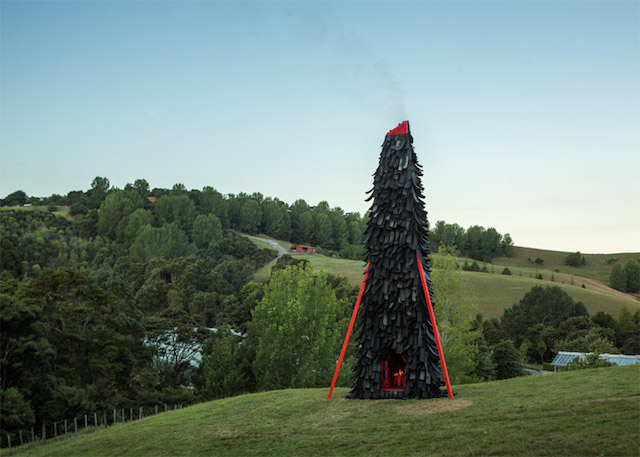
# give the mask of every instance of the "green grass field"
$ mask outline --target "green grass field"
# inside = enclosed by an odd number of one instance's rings
[[[467,281],[478,305],[478,311],[486,317],[500,317],[505,309],[520,301],[523,296],[535,286],[559,286],[564,290],[576,301],[582,301],[591,315],[603,311],[617,317],[620,307],[625,306],[633,312],[640,307],[640,302],[630,296],[608,292],[603,290],[588,287],[584,289],[580,287],[582,283],[577,278],[574,285],[535,279],[526,277],[510,276],[473,272],[462,272],[463,276]]]
[[[612,257],[624,261],[638,257],[640,253],[620,254],[586,254],[588,264],[580,268],[562,266],[567,253],[515,247],[514,258],[498,258],[493,264],[478,262],[481,268],[485,266],[489,273],[463,271],[462,274],[467,281],[478,305],[477,311],[487,317],[500,317],[505,309],[518,302],[534,285],[559,286],[577,301],[582,301],[592,315],[600,311],[605,312],[617,317],[620,307],[625,306],[633,312],[640,307],[640,301],[637,296],[621,293],[607,287],[608,273],[606,275],[607,281],[603,283],[597,279],[603,275],[606,269],[610,272],[612,266],[605,261]],[[308,260],[315,269],[346,277],[353,286],[360,286],[364,272],[364,262],[352,260],[331,258],[318,254],[303,254],[295,257]],[[253,280],[264,282],[268,280],[276,259],[258,270]],[[526,259],[533,259],[542,257],[546,261],[540,269]],[[257,246],[275,249],[267,242],[251,239]],[[472,263],[472,259],[462,257],[457,260],[461,266],[465,262]],[[512,271],[510,276],[500,274],[506,265]],[[278,241],[282,245],[288,248],[292,244]],[[543,275],[543,280],[536,279],[538,274]],[[588,273],[583,278],[582,273]],[[552,271],[557,269],[561,272]]]
[[[454,386],[455,399],[387,401],[345,400],[346,388],[337,389],[332,400],[326,401],[327,388],[274,391],[240,396],[202,404],[115,426],[88,435],[27,450],[24,456],[158,456],[162,455],[271,456],[309,455],[328,456],[369,456],[373,455],[432,456],[516,455],[521,456],[636,456],[640,454],[639,438],[640,420],[640,365],[575,371],[543,376],[531,376],[487,383]]]
[[[617,258],[617,262],[625,263],[629,260],[640,260],[640,253],[591,254],[583,254],[586,261],[586,265],[579,267],[571,267],[564,264],[566,258],[569,252],[553,251],[530,248],[518,247],[514,247],[514,253],[513,257],[507,258],[496,258],[493,263],[497,266],[520,267],[531,269],[535,269],[535,265],[528,260],[534,261],[538,257],[544,260],[542,268],[549,271],[556,270],[567,275],[581,276],[598,281],[604,284],[609,284],[609,276],[615,262],[610,263],[606,262]]]

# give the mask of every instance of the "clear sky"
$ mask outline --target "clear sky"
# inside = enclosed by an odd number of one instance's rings
[[[0,196],[19,190],[38,196],[88,189],[94,176],[106,176],[117,188],[143,177],[155,188],[184,183],[189,189],[211,185],[223,193],[258,192],[291,203],[301,197],[313,206],[323,199],[348,211],[366,212],[365,192],[370,189],[385,133],[406,118],[410,121],[419,160],[425,169],[426,204],[430,220],[484,225],[512,235],[516,245],[569,251],[596,252],[640,251],[640,3],[636,1],[348,2],[1,2],[1,117]]]

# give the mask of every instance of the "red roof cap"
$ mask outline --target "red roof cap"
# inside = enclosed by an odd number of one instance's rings
[[[404,134],[408,134],[409,132],[409,123],[408,121],[404,121],[401,123],[395,128],[391,130],[387,133],[387,136],[392,135]]]

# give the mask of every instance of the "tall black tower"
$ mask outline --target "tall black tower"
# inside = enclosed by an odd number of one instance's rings
[[[409,130],[409,122],[405,121],[386,134],[369,201],[373,201],[365,237],[368,265],[368,275],[358,315],[358,341],[360,348],[354,372],[355,384],[348,398],[369,399],[392,398],[426,398],[443,396],[439,355],[419,271],[418,261],[422,262],[429,291],[432,291],[428,261],[429,251],[427,214],[424,207],[421,178],[423,174],[412,145],[413,139]]]

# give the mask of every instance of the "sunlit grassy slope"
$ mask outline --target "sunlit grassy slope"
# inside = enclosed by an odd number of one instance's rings
[[[214,401],[116,426],[70,440],[35,448],[22,454],[26,456],[171,456],[175,455],[262,456],[316,455],[323,456],[368,456],[375,455],[424,456],[523,455],[587,456],[598,455],[621,456],[639,455],[640,399],[640,366],[595,369],[519,378],[480,384],[454,386],[455,399],[385,401],[345,400],[346,388],[337,389],[332,400],[326,401],[327,389],[302,389],[267,392]]]
[[[586,254],[588,265],[578,268],[562,266],[567,253],[515,247],[514,257],[495,259],[494,264],[479,263],[480,267],[486,267],[488,273],[476,272],[462,272],[478,305],[477,310],[486,317],[500,317],[503,311],[517,302],[535,285],[556,285],[562,288],[577,301],[582,301],[592,315],[601,310],[617,317],[619,309],[624,305],[633,312],[640,307],[640,302],[636,297],[613,290],[596,278],[606,274],[607,279],[613,264],[607,263],[607,259],[616,258],[623,262],[630,259],[640,257],[640,253],[622,254]],[[314,268],[334,274],[346,276],[353,285],[360,286],[364,272],[364,263],[360,261],[332,258],[317,254],[295,256],[310,261]],[[275,260],[258,271],[254,277],[255,281],[267,281]],[[539,268],[527,259],[534,261],[539,257],[545,261]],[[512,271],[512,276],[500,274],[506,265]],[[473,260],[461,258],[459,263],[470,262]],[[539,273],[543,276],[542,280],[536,279]]]
[[[583,254],[587,263],[580,267],[571,267],[564,264],[566,258],[569,252],[554,251],[520,247],[515,247],[513,256],[509,258],[500,258],[494,259],[494,264],[512,267],[518,267],[531,268],[536,267],[534,263],[536,258],[540,258],[544,261],[542,268],[550,271],[557,270],[561,273],[569,275],[581,276],[598,281],[604,284],[609,284],[609,276],[615,262],[615,258],[619,262],[624,263],[630,260],[640,260],[640,253],[591,254]]]

